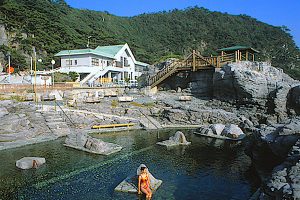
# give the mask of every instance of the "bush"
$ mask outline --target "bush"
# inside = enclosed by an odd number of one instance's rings
[[[54,78],[55,82],[72,82],[76,81],[79,75],[75,72],[65,73],[55,72],[54,74]]]

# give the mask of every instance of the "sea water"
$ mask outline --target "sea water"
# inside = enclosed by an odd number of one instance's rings
[[[112,142],[120,145],[124,148],[120,152],[107,156],[92,154],[80,151],[63,146],[64,138],[53,141],[9,150],[1,151],[0,158],[0,199],[86,199],[102,199],[106,200],[113,199],[145,199],[135,194],[131,194],[115,192],[114,188],[125,178],[136,173],[137,167],[142,163],[146,165],[154,176],[163,181],[162,186],[153,194],[153,199],[210,199],[214,200],[239,199],[248,199],[259,186],[259,180],[251,164],[251,160],[244,152],[244,144],[240,142],[229,142],[195,135],[192,130],[181,130],[192,143],[191,145],[168,148],[156,145],[156,142],[165,140],[176,133],[176,129],[171,130],[151,131],[132,131],[98,134],[93,134],[93,136],[108,142]],[[15,161],[26,156],[37,156],[46,158],[46,164],[37,169],[21,170],[15,167]]]

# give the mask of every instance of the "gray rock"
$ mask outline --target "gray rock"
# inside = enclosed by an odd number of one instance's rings
[[[245,135],[241,129],[236,125],[232,124],[227,124],[229,125],[226,125],[221,134],[221,135],[232,138],[238,138],[243,135]]]
[[[82,133],[74,133],[68,135],[65,141],[65,146],[84,151],[91,153],[106,155],[108,155],[119,151],[123,148],[122,147],[116,144],[105,142],[99,139],[93,138],[92,137]]]
[[[242,139],[246,136],[243,132],[237,125],[231,124],[224,125],[222,124],[214,124],[207,126],[203,126],[196,130],[195,134],[221,139],[225,139],[238,140]]]
[[[226,125],[220,124],[212,124],[209,128],[212,130],[213,134],[217,135],[221,135],[223,130],[224,130],[225,126]]]
[[[285,74],[282,71],[271,66],[267,63],[243,62],[234,63],[223,66],[222,69],[214,74],[214,96],[219,99],[238,100],[242,104],[248,104],[265,109],[266,112],[276,115],[275,122],[281,122],[285,120],[287,116],[287,99],[291,86],[297,83],[297,82]]]
[[[4,107],[0,107],[0,118],[1,118],[6,115],[9,114],[8,110]]]
[[[25,157],[17,161],[16,162],[16,167],[17,167],[21,169],[28,169],[35,168],[39,167],[39,166],[44,164],[46,162],[45,158],[39,157]]]
[[[187,141],[185,136],[181,131],[177,131],[174,136],[172,136],[167,140],[160,142],[156,143],[159,145],[170,147],[173,146],[184,145],[188,145],[192,143]]]
[[[140,175],[141,167],[146,167],[144,164],[142,164],[138,167],[137,171],[137,175],[130,176],[128,177],[119,184],[115,189],[115,191],[120,192],[133,193],[137,193],[138,191],[138,176]],[[150,180],[150,185],[152,189],[152,192],[157,190],[160,186],[162,184],[162,180],[159,180],[155,178],[154,177],[149,171],[147,167],[147,169]]]
[[[289,106],[290,108],[295,110],[296,114],[300,115],[300,85],[298,85],[294,87],[290,90],[289,97]]]

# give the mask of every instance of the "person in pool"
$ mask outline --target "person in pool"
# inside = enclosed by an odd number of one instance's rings
[[[147,199],[151,199],[152,195],[152,193],[150,183],[150,179],[148,174],[147,169],[146,167],[141,167],[141,172],[138,178],[138,194],[142,194],[142,192],[145,194]]]

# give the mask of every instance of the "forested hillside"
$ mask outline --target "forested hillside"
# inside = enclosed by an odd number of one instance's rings
[[[184,56],[193,49],[197,49],[204,55],[215,54],[215,50],[219,48],[236,45],[246,45],[260,50],[260,59],[271,61],[274,66],[280,67],[294,77],[300,79],[299,59],[300,53],[286,27],[276,27],[260,22],[255,19],[245,15],[235,16],[218,12],[212,12],[206,9],[194,7],[183,10],[176,10],[151,14],[145,14],[133,17],[120,17],[104,12],[74,9],[69,6],[62,0],[0,0],[0,24],[4,25],[9,37],[0,48],[2,60],[9,49],[12,53],[12,63],[21,68],[29,68],[25,61],[32,52],[32,47],[35,46],[39,56],[43,58],[43,65],[47,66],[54,54],[64,49],[86,48],[87,39],[90,35],[90,47],[94,48],[99,45],[106,45],[128,43],[133,50],[138,60],[151,63],[159,61],[162,57],[175,56]]]

